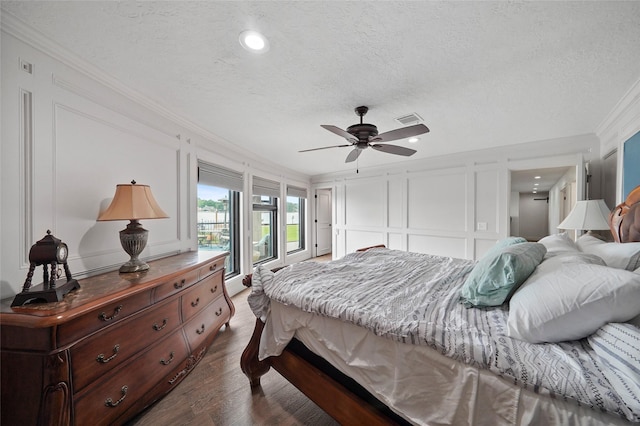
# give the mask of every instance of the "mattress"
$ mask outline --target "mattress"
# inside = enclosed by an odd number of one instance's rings
[[[407,421],[417,425],[575,425],[577,426],[630,425],[628,421],[618,416],[605,413],[546,392],[536,393],[484,369],[457,362],[428,347],[403,343],[379,337],[359,326],[331,318],[318,316],[274,301],[261,338],[259,359],[279,355],[291,339],[295,337],[309,349],[329,362],[339,370],[356,381],[370,393]]]

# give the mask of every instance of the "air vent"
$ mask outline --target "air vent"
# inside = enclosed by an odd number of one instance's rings
[[[395,120],[403,125],[408,125],[417,124],[423,121],[423,119],[416,113],[413,113],[405,115],[395,118]]]

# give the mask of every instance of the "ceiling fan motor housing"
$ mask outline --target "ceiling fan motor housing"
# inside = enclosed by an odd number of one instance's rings
[[[347,132],[352,135],[356,137],[360,141],[368,141],[370,137],[374,137],[378,135],[378,131],[375,125],[364,123],[356,124],[352,125],[347,128]]]

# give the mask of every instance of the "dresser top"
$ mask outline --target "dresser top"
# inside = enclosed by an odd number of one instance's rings
[[[121,273],[114,271],[79,280],[80,288],[67,293],[62,301],[51,303],[39,303],[10,307],[14,297],[0,300],[0,323],[4,325],[15,325],[37,327],[44,327],[69,320],[92,310],[156,287],[180,275],[204,266],[218,259],[223,263],[228,252],[220,253],[192,251],[148,262],[150,267],[148,271],[131,273]]]

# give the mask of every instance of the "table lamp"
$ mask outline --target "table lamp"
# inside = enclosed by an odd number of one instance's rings
[[[608,219],[610,211],[602,198],[597,200],[587,200],[577,201],[574,207],[567,217],[558,225],[558,229],[579,230],[610,230]]]
[[[159,206],[153,196],[149,186],[136,184],[135,180],[128,184],[118,184],[112,201],[108,208],[98,216],[98,221],[131,220],[126,228],[120,232],[120,241],[123,248],[130,256],[130,260],[121,266],[119,272],[124,273],[145,271],[150,268],[147,263],[139,259],[139,255],[147,245],[148,233],[138,221],[142,219],[156,219],[169,217]]]

